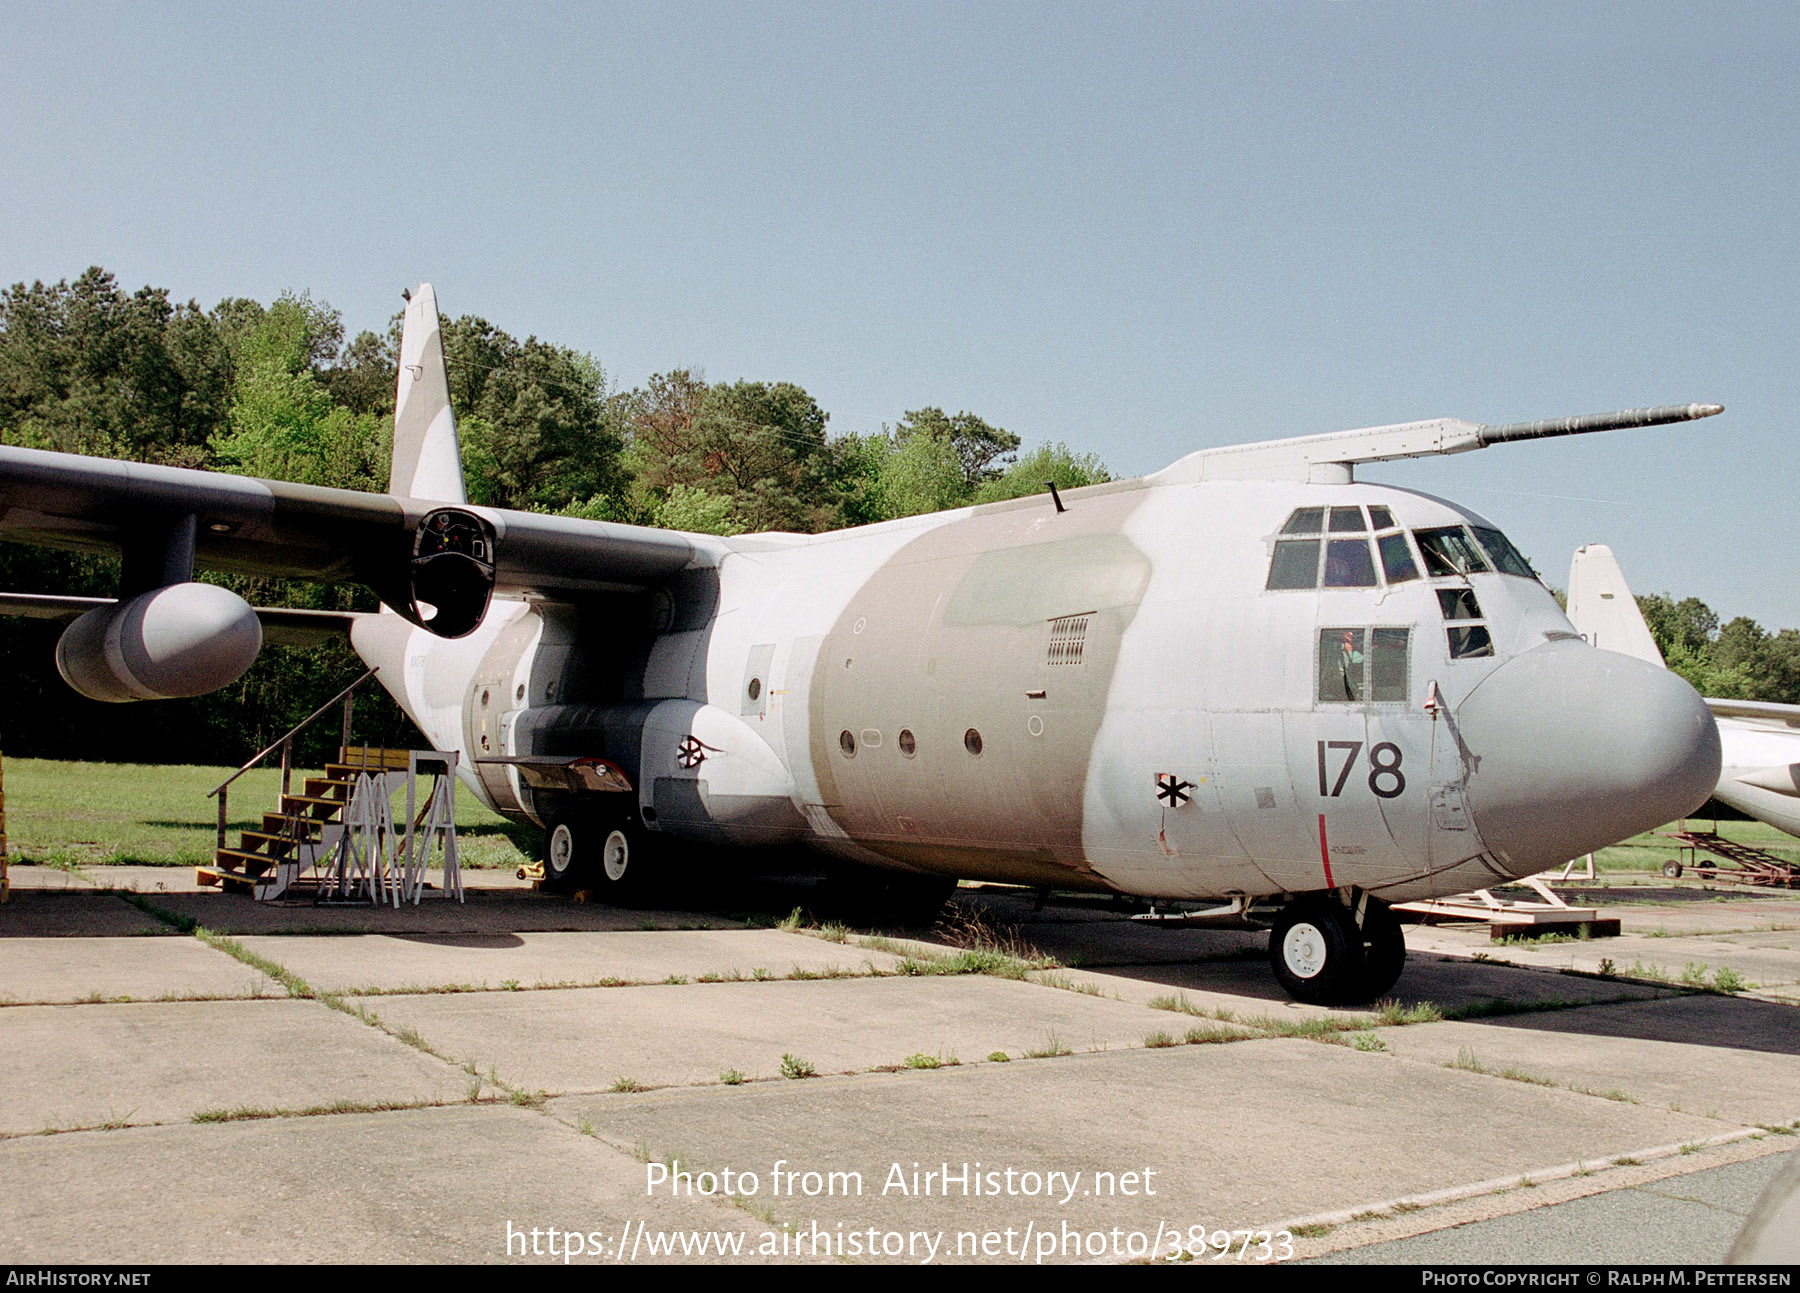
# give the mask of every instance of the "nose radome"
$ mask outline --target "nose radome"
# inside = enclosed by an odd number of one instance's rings
[[[1673,672],[1574,640],[1558,640],[1507,661],[1476,686],[1454,713],[1468,769],[1467,793],[1475,824],[1490,854],[1516,875],[1530,874],[1686,815],[1704,802],[1717,783],[1721,765],[1719,731],[1704,702],[1689,684]]]

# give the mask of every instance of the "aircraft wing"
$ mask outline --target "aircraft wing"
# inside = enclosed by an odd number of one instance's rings
[[[1705,702],[1716,718],[1732,718],[1783,730],[1800,728],[1800,705],[1713,698],[1707,698]]]
[[[347,638],[352,624],[365,612],[256,607],[255,612],[261,624],[263,641],[268,644],[298,647],[316,646],[334,638]],[[116,599],[45,594],[0,593],[0,616],[71,621],[90,610],[116,605]]]
[[[140,536],[160,536],[179,518],[194,517],[194,563],[207,568],[248,575],[362,582],[381,591],[391,585],[416,555],[418,529],[428,516],[446,510],[443,503],[0,445],[0,539],[82,551],[120,552]],[[642,587],[693,564],[701,553],[692,536],[649,528],[463,505],[454,509],[482,519],[491,530],[495,592],[547,594]]]

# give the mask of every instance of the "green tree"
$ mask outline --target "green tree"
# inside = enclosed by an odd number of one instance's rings
[[[1093,454],[1076,454],[1060,441],[1043,445],[1019,458],[1002,475],[983,484],[976,492],[975,500],[984,503],[1025,496],[1045,491],[1047,481],[1064,490],[1110,481],[1112,477],[1102,462]]]
[[[897,441],[881,465],[879,476],[880,495],[888,515],[895,517],[911,516],[963,506],[972,499],[963,459],[949,440],[931,435],[916,434]]]
[[[998,477],[1021,443],[1020,437],[965,411],[952,416],[935,406],[907,412],[894,428],[893,438],[900,446],[917,437],[925,437],[948,444],[956,454],[967,489],[971,494],[985,482]]]
[[[166,290],[148,287],[127,295],[107,271],[93,266],[74,282],[16,284],[0,297],[0,442],[65,451],[203,466],[208,443],[225,419],[228,400],[230,357],[211,319],[194,305],[172,306]]]
[[[532,338],[521,343],[482,318],[465,316],[445,322],[443,334],[452,400],[457,413],[470,500],[498,507],[556,511],[597,496],[623,493],[625,479],[620,456],[623,442],[601,364],[589,355]]]

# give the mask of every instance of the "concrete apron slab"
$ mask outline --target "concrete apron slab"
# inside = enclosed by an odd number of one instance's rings
[[[1590,974],[1599,973],[1609,961],[1612,972],[1635,978],[1679,982],[1684,973],[1702,976],[1707,983],[1715,981],[1720,970],[1729,969],[1746,981],[1776,988],[1800,982],[1800,931],[1729,935],[1658,936],[1626,935],[1609,939],[1546,944],[1466,945],[1441,937],[1430,940],[1430,947],[1465,956],[1478,952],[1494,960],[1552,970],[1571,969]]]
[[[1733,1124],[1651,1107],[1633,1106],[1300,1040],[1268,1040],[1162,1050],[1140,1050],[934,1071],[625,1095],[573,1096],[551,1102],[550,1110],[620,1146],[643,1146],[654,1161],[679,1155],[697,1167],[759,1173],[759,1202],[795,1228],[948,1231],[953,1250],[957,1232],[1063,1233],[1120,1227],[1146,1232],[1253,1227],[1529,1173],[1581,1158],[1600,1164],[1621,1155],[1735,1131]],[[862,1192],[796,1197],[771,1195],[771,1169],[783,1159],[787,1170],[860,1172]],[[913,1173],[949,1167],[954,1178],[967,1162],[971,1174],[1000,1172],[992,1190],[916,1193]],[[1022,1175],[1007,1194],[1006,1170],[1064,1174],[1055,1197],[1027,1194]],[[1125,1172],[1138,1173],[1134,1198],[1121,1192]],[[1094,1173],[1115,1172],[1110,1192]]]
[[[1292,1001],[1279,987],[1267,963],[1221,962],[1183,965],[1141,965],[1098,971],[1074,970],[1049,972],[1073,982],[1090,985],[1105,995],[1140,1003],[1173,997],[1205,1012],[1228,1011],[1239,1020],[1264,1016],[1288,1022],[1317,1017],[1368,1018],[1371,1006],[1318,1007]],[[1596,979],[1529,968],[1414,954],[1388,998],[1408,1008],[1430,1003],[1448,1012],[1508,1005],[1530,1007],[1647,998],[1671,994],[1653,985]]]
[[[345,1100],[362,1104],[452,1101],[467,1098],[468,1076],[342,1013],[315,1002],[298,1000],[100,1005],[18,1006],[0,1009],[0,1088],[9,1093],[0,1106],[0,1133],[27,1134],[54,1128],[184,1121],[208,1110],[305,1110]]]
[[[69,936],[128,937],[174,933],[170,926],[136,908],[114,894],[96,891],[83,884],[74,889],[15,889],[9,902],[0,906],[0,939]]]
[[[715,1082],[730,1068],[756,1079],[779,1076],[784,1055],[795,1055],[825,1074],[901,1064],[914,1053],[971,1063],[999,1050],[1018,1057],[1033,1049],[1133,1047],[1159,1028],[1181,1033],[1167,1013],[1014,981],[964,975],[960,977],[855,979],[384,997],[363,1002],[390,1027],[412,1027],[437,1050],[528,1090],[556,1092],[605,1090],[621,1077],[652,1086]]]
[[[232,1262],[237,1263],[483,1263],[508,1261],[508,1233],[548,1228],[601,1238],[605,1261],[626,1227],[648,1222],[638,1253],[663,1228],[742,1236],[744,1255],[753,1254],[768,1227],[739,1208],[708,1200],[663,1200],[646,1207],[641,1163],[540,1113],[489,1105],[31,1137],[0,1142],[0,1168],[10,1185],[0,1196],[0,1246],[18,1263]],[[559,1258],[521,1255],[525,1240],[514,1239],[510,1260],[545,1263]]]
[[[1495,1073],[1504,1071],[1603,1094],[1623,1094],[1641,1102],[1746,1124],[1785,1125],[1800,1117],[1800,1011],[1790,1006],[1718,996],[1693,996],[1467,1022],[1450,1022],[1380,1030],[1378,1035],[1395,1056],[1428,1064],[1476,1063]]]
[[[265,974],[191,937],[155,938],[0,938],[0,1003],[50,1003],[108,1000],[150,1001],[186,998],[285,996],[285,990]]]
[[[473,934],[469,935],[249,936],[238,940],[249,950],[295,972],[317,991],[341,992],[359,989],[422,990],[452,986],[497,989],[509,982],[518,987],[591,986],[610,979],[631,983],[659,983],[673,975],[697,980],[703,975],[750,978],[760,969],[766,977],[785,978],[797,969],[809,973],[868,973],[870,966],[888,970],[900,960],[891,954],[775,930],[637,931]]]
[[[426,893],[417,906],[390,907],[317,905],[309,901],[290,906],[258,902],[249,896],[208,891],[196,894],[168,893],[146,897],[155,907],[178,919],[192,920],[215,931],[232,934],[339,933],[473,934],[497,932],[727,928],[742,927],[739,921],[722,916],[686,911],[644,910],[578,903],[559,896],[512,890],[486,891],[468,888],[465,903],[458,903],[435,891]]]

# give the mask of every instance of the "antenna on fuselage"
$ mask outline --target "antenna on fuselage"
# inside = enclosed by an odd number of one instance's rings
[[[1338,484],[1352,483],[1356,464],[1468,452],[1500,443],[1657,425],[1709,417],[1724,411],[1719,404],[1684,404],[1493,426],[1449,418],[1366,428],[1196,451],[1146,479],[1154,484],[1220,479],[1255,480],[1292,480]]]

